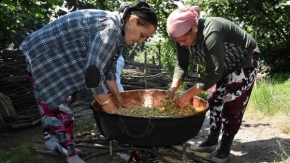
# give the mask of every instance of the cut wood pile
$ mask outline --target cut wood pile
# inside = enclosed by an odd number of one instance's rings
[[[156,65],[154,64],[147,64],[130,61],[126,60],[124,68],[122,72],[121,79],[121,84],[123,85],[124,89],[124,90],[145,89],[168,89],[171,80],[168,74],[166,73]]]
[[[0,54],[0,91],[4,96],[0,99],[2,103],[0,110],[2,111],[2,118],[6,125],[0,125],[0,131],[8,128],[7,126],[14,128],[24,127],[28,126],[32,126],[38,122],[40,117],[35,101],[31,86],[28,79],[28,74],[26,68],[26,64],[25,59],[22,55],[21,51],[5,51]],[[12,105],[12,108],[7,102],[7,98],[3,98],[6,96],[9,97]],[[16,112],[16,115],[7,114],[10,112]]]
[[[23,127],[32,126],[39,122],[40,122],[40,117],[29,80],[26,68],[26,64],[25,59],[22,55],[21,51],[5,51],[0,53],[0,90],[1,94],[5,95],[0,100],[6,105],[1,105],[0,112],[2,116],[0,116],[0,132],[10,127],[15,128]],[[157,66],[153,64],[147,64],[134,62],[130,61],[126,61],[125,66],[122,72],[121,81],[123,85],[125,90],[142,89],[168,89],[168,84],[172,81],[165,72]],[[80,98],[79,97],[80,102],[77,105],[79,106],[83,104],[89,104],[89,102]],[[17,115],[9,116],[5,116],[4,112],[12,112],[14,111]],[[8,106],[6,97],[10,98],[11,103],[13,107]]]

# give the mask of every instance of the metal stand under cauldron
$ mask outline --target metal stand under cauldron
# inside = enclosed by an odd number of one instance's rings
[[[128,158],[127,163],[136,162],[138,162],[140,159],[144,160],[144,154],[142,157],[142,155],[140,151],[145,151],[145,153],[148,153],[156,157],[158,159],[165,163],[170,163],[169,161],[164,158],[155,150],[151,148],[145,148],[131,147],[131,150],[133,150],[132,155],[131,153],[129,160]],[[184,142],[183,147],[183,152],[182,156],[183,160],[183,163],[187,163],[187,156],[186,149],[186,145]],[[110,147],[110,162],[113,163],[113,151],[112,140],[109,141]],[[149,160],[148,155],[148,154],[145,157],[145,162],[149,162],[146,160]],[[177,155],[176,153],[175,155]],[[141,158],[143,157],[143,159]]]
[[[206,112],[208,109],[208,103],[199,97],[193,97],[192,103],[193,107],[197,109],[198,114],[191,116],[171,116],[157,117],[131,116],[112,114],[108,114],[102,111],[102,107],[95,101],[92,102],[92,107],[94,111],[94,114],[97,125],[102,135],[109,141],[110,149],[110,158],[113,163],[113,149],[112,142],[115,141],[120,144],[126,144],[130,145],[130,151],[143,151],[153,156],[166,163],[170,163],[166,159],[162,158],[159,152],[152,149],[159,148],[169,148],[175,152],[175,154],[182,155],[183,162],[186,163],[189,158],[197,162],[202,163],[202,159],[210,162],[209,160],[192,154],[187,154],[186,149],[186,145],[184,142],[196,136],[200,130],[204,120]],[[150,89],[152,90],[135,90],[122,92],[120,93],[123,99],[123,102],[128,106],[135,107],[135,108],[156,106],[162,108],[162,100],[166,94],[165,90]],[[172,148],[177,144],[182,144],[182,149],[180,150]]]
[[[187,153],[186,148],[186,143],[182,143],[182,150],[176,148],[176,147],[172,146],[151,148],[141,147],[124,147],[123,150],[127,150],[131,151],[130,157],[126,160],[126,163],[151,163],[159,161],[157,162],[169,163],[176,162],[176,160],[182,160],[183,163],[187,163],[188,159],[192,161],[189,162],[204,163],[214,163],[214,162],[206,158],[196,155],[193,153]],[[113,141],[109,139],[110,153],[110,163],[114,163],[113,150]],[[162,150],[164,151],[159,151],[160,148],[164,149]]]

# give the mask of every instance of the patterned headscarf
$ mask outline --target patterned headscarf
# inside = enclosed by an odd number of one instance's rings
[[[121,4],[119,11],[124,13],[124,19],[128,14],[131,15],[136,15],[144,19],[145,19],[154,25],[158,26],[157,25],[158,21],[157,20],[157,16],[155,10],[151,7],[145,2],[141,1],[137,1],[137,2],[133,4],[130,2],[125,2]]]
[[[197,6],[190,6],[186,7],[182,7],[175,10],[170,14],[167,20],[167,32],[170,37],[178,37],[183,35],[187,33],[194,24],[198,25],[198,21],[200,14],[200,8]]]

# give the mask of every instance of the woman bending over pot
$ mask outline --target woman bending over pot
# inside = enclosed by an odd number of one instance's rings
[[[30,81],[34,89],[35,96],[42,119],[45,147],[48,152],[57,152],[65,155],[67,163],[83,163],[84,161],[78,157],[73,137],[73,111],[70,105],[71,103],[70,95],[83,89],[89,89],[97,102],[102,105],[102,109],[108,113],[114,114],[120,112],[110,98],[108,93],[112,94],[118,103],[122,105],[122,100],[116,82],[116,60],[119,54],[123,53],[127,46],[136,43],[140,44],[153,35],[157,28],[157,17],[155,11],[145,2],[139,1],[133,4],[126,5],[122,10],[113,12],[101,10],[89,9],[74,11],[56,19],[28,36],[21,44],[21,49],[27,60],[30,77]],[[89,78],[85,78],[85,74],[88,74]],[[88,71],[93,66],[93,71]],[[85,83],[91,83],[90,87]]]
[[[228,162],[230,151],[233,139],[240,127],[245,110],[248,103],[255,80],[258,68],[259,50],[255,39],[249,34],[234,23],[226,19],[219,17],[200,18],[200,8],[197,6],[189,6],[176,9],[170,14],[167,20],[167,31],[169,36],[176,42],[177,54],[177,62],[174,73],[172,84],[169,90],[169,97],[172,98],[174,94],[181,84],[187,72],[190,60],[194,60],[205,66],[206,70],[206,75],[192,87],[180,94],[176,100],[177,104],[182,107],[188,104],[192,97],[202,92],[207,90],[216,84],[214,91],[208,100],[210,109],[210,132],[206,140],[197,147],[193,148],[193,150],[204,152],[212,152],[217,148],[220,131],[222,130],[222,138],[220,143],[220,147],[216,155],[212,159],[217,162]]]

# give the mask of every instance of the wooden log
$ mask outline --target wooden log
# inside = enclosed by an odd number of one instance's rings
[[[5,95],[0,92],[0,117],[12,117],[17,115],[15,111],[11,101],[9,97]]]
[[[33,126],[39,122],[41,121],[41,119],[37,119],[32,121],[30,120],[20,120],[14,123],[8,125],[11,127],[14,128],[20,128],[24,127]]]

